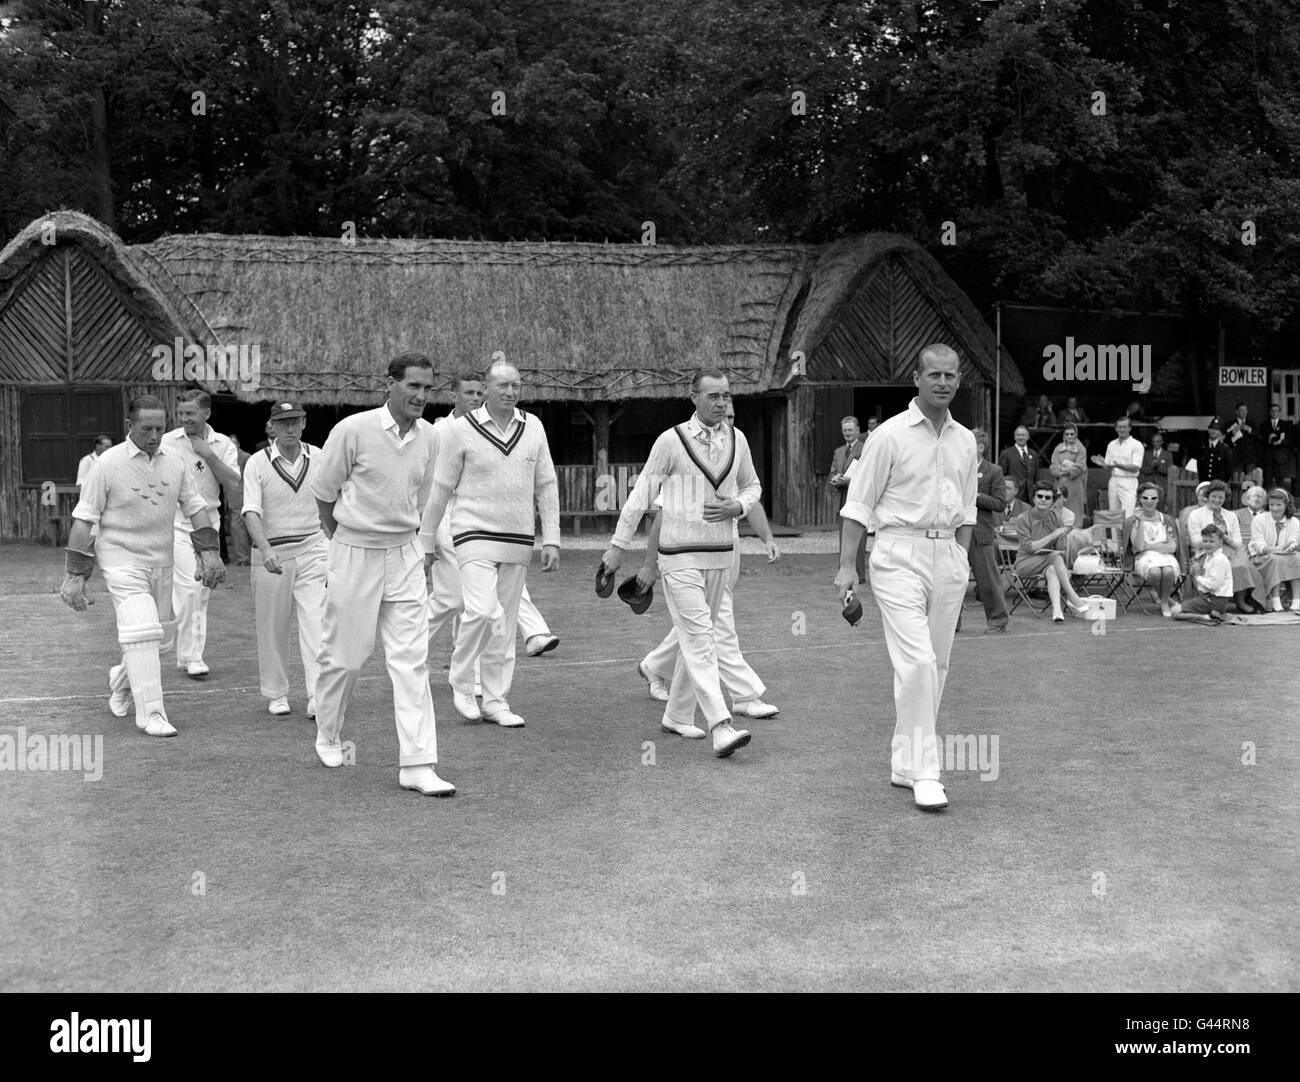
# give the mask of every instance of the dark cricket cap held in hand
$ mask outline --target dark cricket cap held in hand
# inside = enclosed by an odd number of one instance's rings
[[[649,586],[643,592],[640,588],[635,574],[624,581],[618,588],[618,593],[621,599],[626,602],[635,614],[642,614],[648,609],[653,599],[653,586]]]

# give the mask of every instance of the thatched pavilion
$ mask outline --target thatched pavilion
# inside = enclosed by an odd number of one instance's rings
[[[656,432],[686,415],[685,380],[693,369],[711,364],[728,372],[737,401],[737,421],[751,439],[772,518],[794,524],[832,522],[835,502],[823,483],[843,413],[893,413],[910,397],[909,368],[922,344],[945,341],[963,356],[965,382],[955,413],[969,423],[991,417],[996,352],[991,331],[966,296],[919,245],[903,237],[876,233],[820,246],[697,247],[242,236],[168,236],[146,245],[126,246],[93,218],[59,211],[33,222],[0,253],[0,537],[31,537],[41,526],[40,482],[68,483],[94,432],[121,433],[125,401],[144,390],[170,402],[183,382],[155,379],[158,348],[176,341],[218,352],[242,347],[258,361],[255,381],[205,376],[197,381],[219,396],[214,422],[249,439],[259,434],[267,402],[289,396],[309,406],[309,437],[320,442],[338,415],[378,403],[386,358],[413,347],[432,355],[444,377],[460,368],[483,369],[498,352],[522,371],[528,408],[545,421],[572,509],[590,506],[596,474],[643,461]],[[1004,350],[1002,389],[1019,394],[1024,386]]]

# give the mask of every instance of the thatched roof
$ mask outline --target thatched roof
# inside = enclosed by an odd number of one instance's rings
[[[79,212],[61,210],[49,213],[33,221],[10,241],[0,253],[0,312],[4,309],[11,292],[23,282],[27,271],[55,245],[74,244],[113,278],[118,289],[150,331],[164,342],[178,335],[191,342],[216,344],[216,337],[200,311],[182,294],[168,296],[158,273],[150,273],[151,257],[123,245],[114,233],[95,219]]]
[[[993,336],[965,295],[915,241],[885,233],[849,238],[827,246],[678,247],[663,245],[356,239],[212,235],[171,236],[130,248],[86,215],[61,211],[53,217],[60,238],[86,246],[150,315],[164,341],[175,327],[190,342],[215,346],[256,346],[261,356],[257,386],[219,385],[252,402],[290,396],[309,404],[370,403],[381,389],[387,359],[408,349],[428,353],[444,378],[461,369],[481,370],[499,353],[521,370],[528,400],[611,400],[680,396],[687,375],[701,366],[721,367],[740,396],[776,390],[804,378],[823,383],[816,372],[791,372],[791,351],[828,354],[827,338],[873,268],[893,260],[918,284],[911,305],[926,316],[911,322],[912,334],[935,333],[959,348],[968,366],[993,380]],[[42,219],[31,224],[0,256],[0,292],[38,253]],[[1023,385],[1007,356],[1002,380],[1009,391]],[[892,344],[912,350],[911,342],[894,333]],[[882,311],[878,317],[894,326],[896,313]]]
[[[530,400],[678,397],[687,374],[704,365],[721,367],[739,395],[766,390],[782,328],[810,252],[792,247],[678,248],[663,246],[357,239],[355,244],[320,238],[201,235],[167,237],[133,250],[155,258],[177,291],[203,310],[224,344],[258,344],[262,366],[260,387],[244,398],[296,397],[310,403],[368,400],[380,387],[387,358],[410,349],[432,356],[440,373],[484,369],[499,351],[521,371]]]
[[[955,347],[962,359],[962,377],[993,379],[997,343],[993,332],[970,300],[929,253],[912,239],[898,234],[878,233],[841,239],[824,247],[818,255],[806,299],[801,305],[790,339],[790,349],[803,351],[809,361],[808,378],[820,381],[860,382],[906,377],[915,358],[924,345],[943,343]],[[857,355],[847,364],[834,365],[833,350],[821,350],[829,334],[840,326],[851,307],[862,302],[861,292],[869,281],[874,288],[866,303],[876,302],[872,322],[869,342],[857,341]],[[1024,382],[1009,352],[1002,347],[1002,390],[1014,394],[1024,394]],[[891,271],[889,282],[882,281],[885,270]]]

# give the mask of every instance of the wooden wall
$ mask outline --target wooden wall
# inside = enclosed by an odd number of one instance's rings
[[[0,385],[0,540],[35,540],[41,536],[46,517],[52,510],[41,506],[39,485],[26,486],[22,485],[22,458],[21,407],[23,386],[10,383]],[[170,425],[174,426],[176,398],[183,385],[175,384],[141,383],[118,386],[122,395],[124,418],[130,400],[137,395],[152,394],[164,401]],[[70,514],[72,502],[71,497],[62,497],[58,513]],[[123,433],[110,433],[119,441],[125,437]]]

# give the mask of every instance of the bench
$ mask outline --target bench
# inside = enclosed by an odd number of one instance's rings
[[[559,513],[561,528],[563,530],[566,519],[572,521],[574,537],[581,537],[581,524],[584,519],[611,519],[611,524],[616,523],[620,513],[615,511],[580,510],[576,511],[564,510]]]

